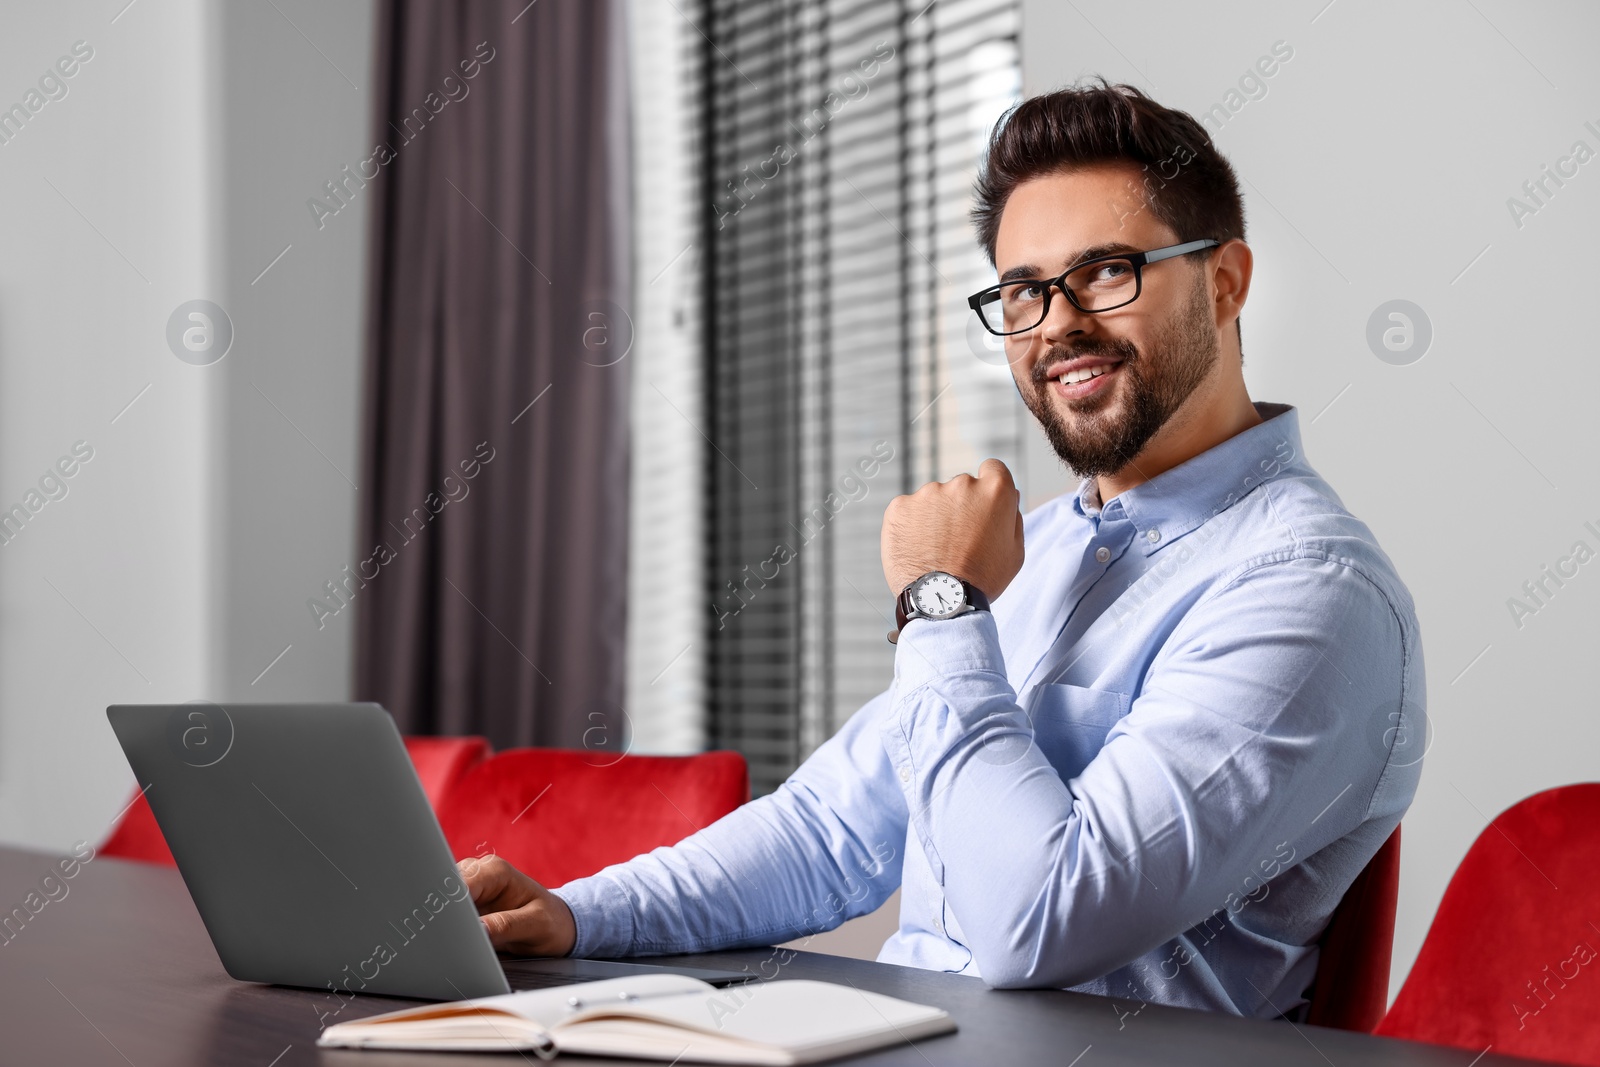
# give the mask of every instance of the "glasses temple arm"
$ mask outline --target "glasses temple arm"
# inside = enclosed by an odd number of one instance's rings
[[[1145,254],[1145,264],[1152,263],[1212,247],[1217,247],[1221,243],[1213,239],[1202,239],[1181,244],[1154,252]]]

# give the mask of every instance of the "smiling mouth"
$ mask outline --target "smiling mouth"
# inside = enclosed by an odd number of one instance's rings
[[[1074,385],[1100,376],[1119,367],[1120,362],[1070,370],[1054,380],[1063,385]]]

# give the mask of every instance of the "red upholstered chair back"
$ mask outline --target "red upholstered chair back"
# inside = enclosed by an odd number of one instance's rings
[[[547,886],[556,887],[660,846],[671,845],[737,808],[750,799],[749,775],[742,755],[725,750],[690,756],[617,755],[584,750],[525,748],[504,751],[476,767],[449,793],[439,811],[441,824],[458,859],[492,851]]]
[[[430,803],[437,809],[445,792],[474,766],[488,758],[492,750],[483,737],[406,737],[405,744]],[[136,794],[134,800],[115,824],[97,852],[101,855],[173,866],[175,863],[148,803],[142,794]]]
[[[113,825],[111,831],[99,847],[97,855],[174,866],[175,862],[146,799],[142,792],[136,792],[132,801]]]
[[[474,767],[491,757],[492,749],[486,739],[477,736],[461,737],[414,736],[405,738],[405,745],[425,793],[436,812],[446,794]]]
[[[1370,1033],[1383,1017],[1386,1006],[1399,878],[1401,831],[1399,825],[1352,883],[1334,913],[1322,938],[1318,966],[1310,997],[1307,1023]]]
[[[1481,1052],[1492,1044],[1495,1053],[1573,1064],[1600,1065],[1600,916],[1600,782],[1554,788],[1524,799],[1496,817],[1474,842],[1449,883],[1417,959],[1377,1033]]]

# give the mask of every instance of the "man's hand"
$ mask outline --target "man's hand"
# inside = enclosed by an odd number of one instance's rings
[[[457,865],[494,948],[499,951],[538,956],[565,956],[571,953],[577,937],[573,916],[564,901],[498,856],[463,859]]]
[[[1023,529],[1019,493],[1007,468],[999,459],[984,459],[976,478],[963,473],[944,483],[928,482],[911,495],[894,498],[886,509],[881,544],[884,573],[893,594],[897,596],[908,584],[929,571],[942,570],[971,583],[993,601],[1008,585],[1020,569],[1024,558]]]

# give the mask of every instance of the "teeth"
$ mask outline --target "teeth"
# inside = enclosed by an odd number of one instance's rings
[[[1056,379],[1063,384],[1069,385],[1088,380],[1106,373],[1113,365],[1101,365],[1089,368],[1082,368],[1070,371]]]

